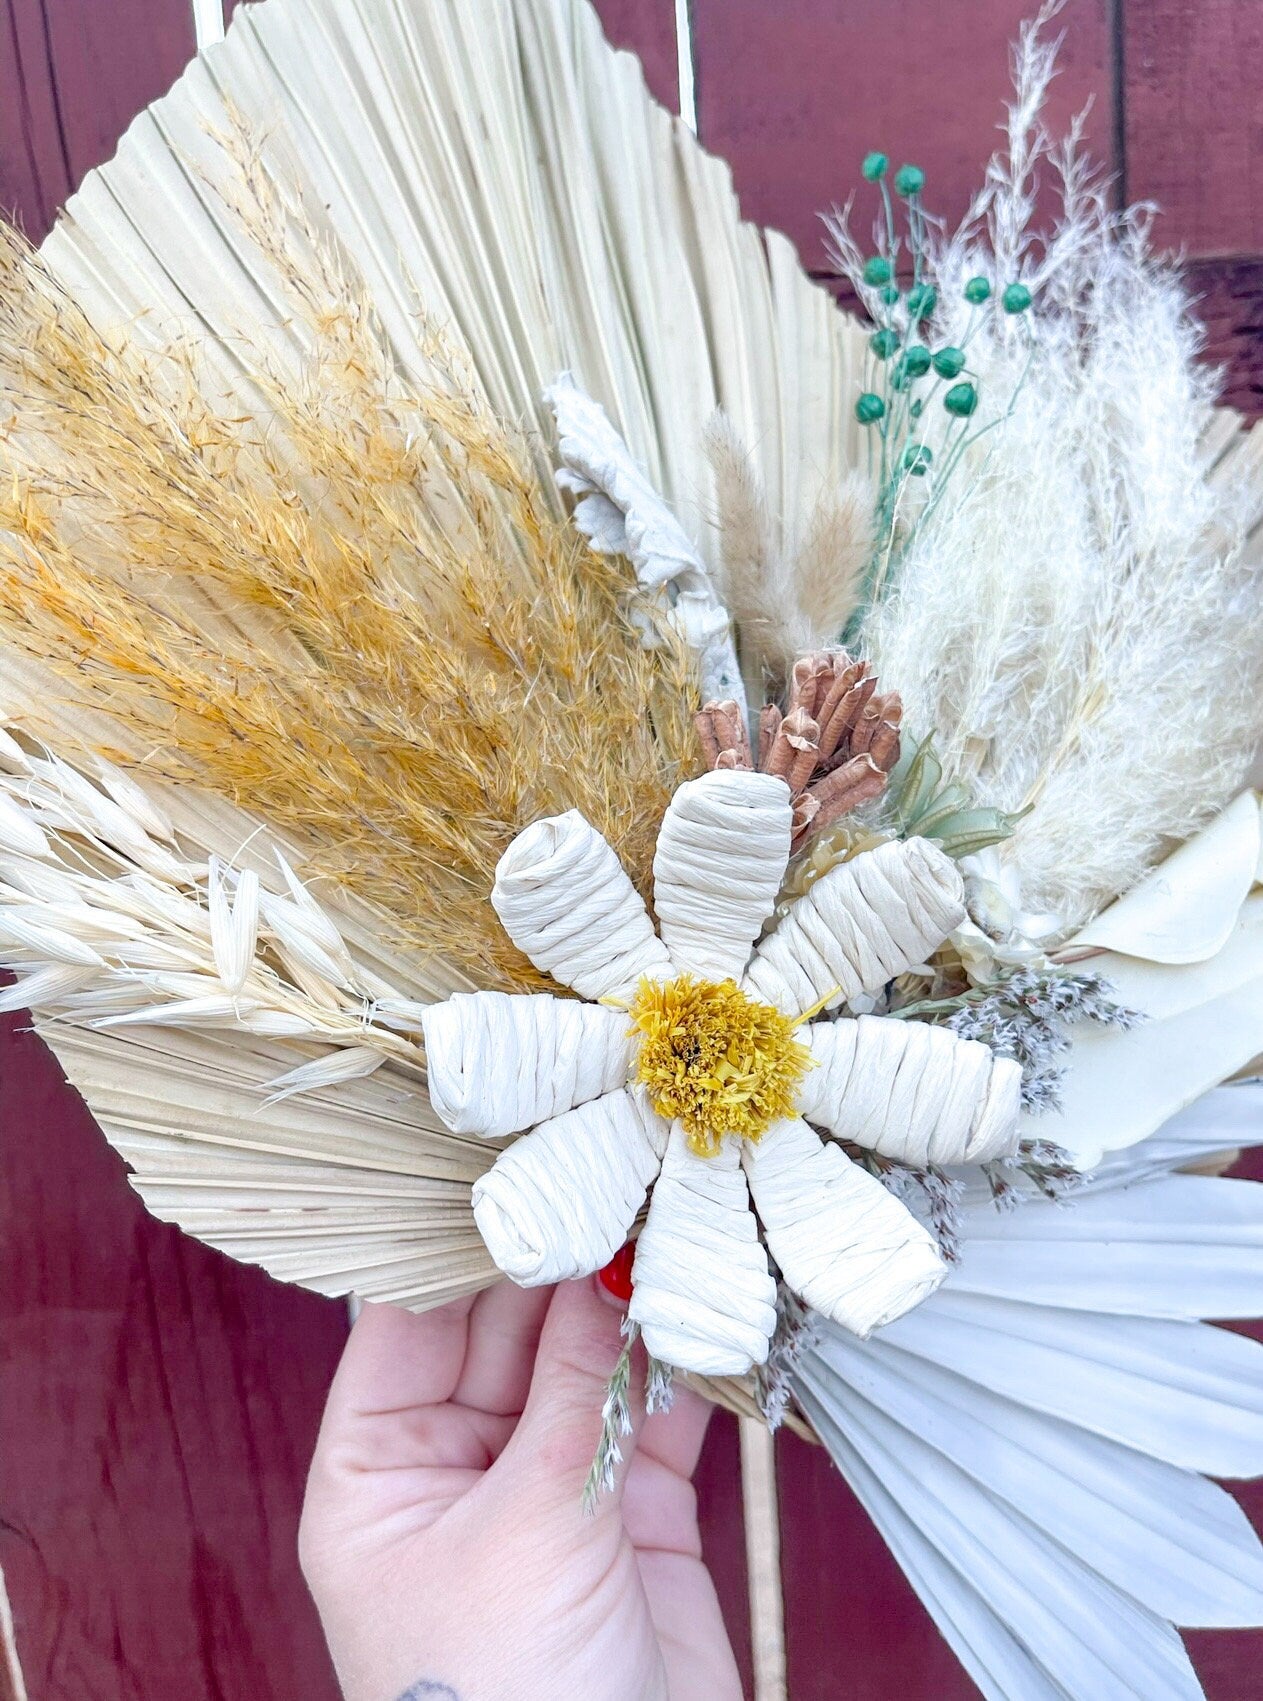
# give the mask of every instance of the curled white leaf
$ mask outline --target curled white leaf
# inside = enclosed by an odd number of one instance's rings
[[[599,552],[622,554],[631,561],[640,583],[650,590],[670,586],[674,593],[668,616],[700,659],[702,699],[736,700],[745,713],[745,696],[727,611],[721,602],[700,553],[638,465],[602,407],[588,395],[564,372],[544,394],[556,417],[563,466],[557,474],[558,485],[578,498],[573,520]]]
[[[801,1118],[775,1123],[757,1143],[746,1143],[743,1158],[751,1193],[766,1233],[768,1245],[790,1287],[814,1309],[861,1336],[905,1313],[935,1289],[948,1273],[932,1237],[901,1202],[832,1144],[824,1144]]]

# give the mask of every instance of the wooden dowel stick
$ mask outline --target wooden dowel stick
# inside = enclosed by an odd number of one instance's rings
[[[774,1438],[761,1417],[741,1417],[739,1423],[743,1507],[748,1576],[755,1701],[787,1701],[787,1670]]]

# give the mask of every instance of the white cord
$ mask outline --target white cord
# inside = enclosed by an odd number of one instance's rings
[[[697,115],[690,0],[675,0],[675,18],[680,117],[693,133],[697,133]]]
[[[224,5],[222,0],[192,0],[192,6],[196,45],[199,53],[209,45],[222,39],[225,32]]]

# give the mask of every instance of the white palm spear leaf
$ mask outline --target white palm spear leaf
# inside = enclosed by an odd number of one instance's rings
[[[1257,1134],[1263,1087],[1223,1088],[1105,1169],[1068,1208],[1040,1200],[1002,1216],[981,1203],[964,1214],[962,1262],[917,1311],[861,1342],[825,1322],[798,1365],[798,1393],[805,1410],[961,1660],[987,1696],[1103,1701],[1106,1696],[1193,1698],[1202,1692],[1174,1628],[1263,1624],[1263,1550],[1236,1502],[1201,1474],[1240,1478],[1263,1472],[1263,1353],[1257,1343],[1198,1321],[1254,1315],[1263,1274],[1263,1199],[1253,1183],[1171,1174],[1168,1165],[1240,1139],[1243,1122]]]
[[[507,418],[533,420],[545,442],[551,433],[542,391],[565,369],[608,411],[638,462],[715,565],[713,486],[702,443],[705,424],[721,406],[744,442],[758,444],[767,505],[791,551],[808,529],[818,495],[853,463],[857,429],[852,409],[865,338],[802,273],[785,238],[741,223],[727,166],[703,153],[690,131],[649,99],[637,61],[608,47],[587,0],[274,0],[239,12],[225,40],[196,59],[170,93],[134,121],[112,162],[87,177],[43,251],[101,331],[192,331],[223,384],[247,387],[233,347],[239,332],[271,330],[278,358],[298,358],[302,346],[267,266],[220,196],[231,179],[216,135],[244,125],[267,173],[293,190],[317,234],[333,239],[362,277],[402,370],[418,372],[417,303],[465,349],[492,405]]]

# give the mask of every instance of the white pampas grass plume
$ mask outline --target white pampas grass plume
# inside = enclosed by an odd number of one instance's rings
[[[935,734],[946,774],[969,785],[978,803],[1025,814],[998,855],[1021,876],[1024,908],[1059,915],[1065,935],[1134,882],[1171,841],[1187,838],[1240,787],[1263,727],[1263,608],[1258,569],[1245,550],[1248,492],[1211,480],[1215,376],[1198,363],[1199,335],[1176,275],[1149,257],[1145,212],[1112,215],[1077,151],[1078,128],[1054,151],[1038,120],[1055,53],[1038,35],[1049,9],[1020,38],[1007,144],[961,232],[932,244],[928,264],[940,298],[935,321],[918,333],[929,346],[964,345],[980,402],[974,420],[962,424],[929,401],[917,431],[934,453],[932,475],[900,494],[899,535],[861,638],[883,678],[899,685],[909,728]],[[1063,216],[1047,241],[1030,230],[1036,163],[1050,158],[1062,182]],[[992,300],[982,311],[963,300],[964,280],[981,273],[993,282]],[[1004,285],[1021,279],[1035,297],[1029,313],[1004,312]],[[947,475],[941,473],[966,435],[971,441]]]
[[[873,490],[867,478],[857,471],[846,475],[835,491],[821,491],[797,556],[794,575],[798,601],[810,632],[806,648],[823,648],[836,643],[860,599],[862,580],[875,546]]]

